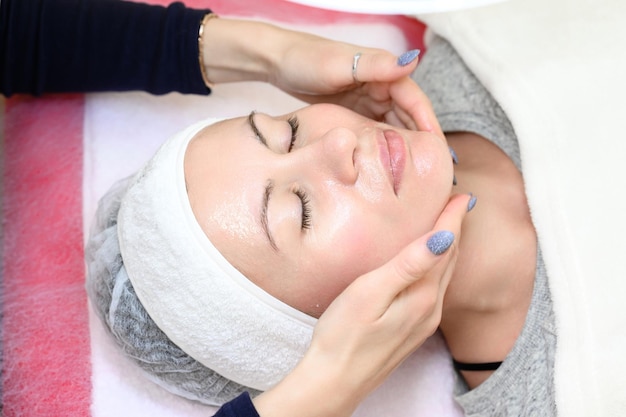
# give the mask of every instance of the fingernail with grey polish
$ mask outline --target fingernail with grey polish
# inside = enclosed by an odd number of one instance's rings
[[[399,56],[397,60],[397,64],[400,66],[405,66],[409,64],[415,60],[420,54],[421,50],[417,49],[413,49],[413,50],[408,51]]]
[[[457,184],[457,180],[455,175],[453,175],[453,186],[456,186]]]
[[[449,149],[453,162],[455,165],[458,164],[458,157],[456,153],[453,149],[454,148],[449,147]]]
[[[475,206],[478,198],[471,193],[469,194],[471,197],[468,203],[467,210],[468,212],[472,210]]]
[[[452,244],[455,238],[453,233],[449,231],[443,230],[435,233],[429,238],[426,245],[431,252],[435,255],[440,255],[447,251]]]

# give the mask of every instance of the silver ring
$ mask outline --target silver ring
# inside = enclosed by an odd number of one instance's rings
[[[353,56],[352,71],[352,77],[355,83],[359,83],[359,81],[357,77],[357,70],[358,62],[362,54],[360,53],[362,52],[358,52]]]

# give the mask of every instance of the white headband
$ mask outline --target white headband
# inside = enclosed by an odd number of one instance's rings
[[[136,175],[123,199],[118,216],[119,243],[125,267],[139,299],[151,317],[165,334],[184,351],[199,362],[232,381],[260,390],[266,390],[276,384],[293,369],[308,347],[316,320],[278,300],[255,285],[230,264],[211,243],[194,217],[186,191],[184,172],[184,156],[189,141],[201,130],[217,120],[207,120],[191,126],[167,141],[143,169]]]

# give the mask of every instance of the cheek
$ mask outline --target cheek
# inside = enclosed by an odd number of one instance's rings
[[[426,142],[426,146],[422,148],[418,147],[419,143],[412,142],[412,167],[414,171],[414,182],[408,183],[409,187],[407,191],[409,199],[420,203],[420,216],[427,218],[434,212],[439,214],[446,202],[452,190],[453,176],[454,172],[451,158],[448,150],[437,142]]]
[[[318,260],[309,265],[312,279],[309,284],[314,287],[311,292],[317,294],[316,303],[326,307],[351,283],[358,277],[379,267],[398,253],[403,246],[399,239],[389,240],[381,238],[382,234],[362,226],[345,226],[326,244],[319,244],[320,249],[311,259]]]
[[[338,278],[346,277],[342,279],[351,281],[359,275],[371,269],[365,265],[371,262],[363,262],[371,258],[373,253],[376,253],[376,244],[371,233],[361,227],[354,227],[350,229],[346,227],[327,248],[326,259],[330,260],[329,265],[333,265]]]

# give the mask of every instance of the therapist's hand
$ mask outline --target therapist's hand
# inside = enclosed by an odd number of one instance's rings
[[[332,60],[319,61],[325,63],[313,69],[308,81],[310,84],[309,93],[295,92],[285,85],[286,76],[276,80],[277,85],[293,95],[309,103],[332,102],[351,109],[367,117],[399,127],[415,130],[429,131],[444,136],[428,98],[414,81],[409,76],[417,64],[417,59],[404,66],[398,64],[399,58],[387,51],[358,47],[351,45],[334,43],[327,45],[327,49],[336,49],[336,54]],[[351,62],[356,51],[362,51],[357,68],[359,82],[355,83],[351,74]],[[325,86],[328,91],[322,92],[320,88],[314,90],[313,85]],[[283,66],[283,73],[289,70],[290,66]],[[305,51],[297,50],[294,55]],[[322,54],[320,47],[317,52]]]
[[[432,231],[409,245],[393,259],[378,269],[358,278],[333,302],[319,320],[309,349],[294,371],[275,387],[254,399],[254,404],[261,416],[339,417],[352,415],[359,403],[388,377],[391,372],[399,365],[436,330],[440,322],[444,295],[454,269],[462,224],[470,197],[466,195],[458,195],[451,198]],[[440,231],[453,232],[454,242],[449,246],[442,242],[440,254],[432,253],[426,242]]]
[[[431,131],[443,135],[427,97],[409,77],[417,65],[418,57],[414,50],[398,57],[383,49],[368,48],[327,39],[307,33],[289,30],[261,22],[231,19],[212,19],[205,25],[203,39],[203,58],[209,80],[215,83],[221,83],[250,80],[270,82],[290,94],[309,103],[328,102],[342,105],[373,119],[415,130]],[[352,70],[354,55],[361,52],[356,71],[357,82],[353,77]]]
[[[398,57],[385,50],[358,46],[330,40],[307,34],[285,31],[282,40],[283,46],[280,60],[272,72],[271,82],[292,95],[310,103],[333,103],[345,106],[367,117],[397,126],[415,130],[422,130],[442,134],[433,110],[427,97],[409,76],[417,66],[418,58],[418,50],[408,51]],[[352,69],[356,53],[361,54],[357,64],[354,79]]]

